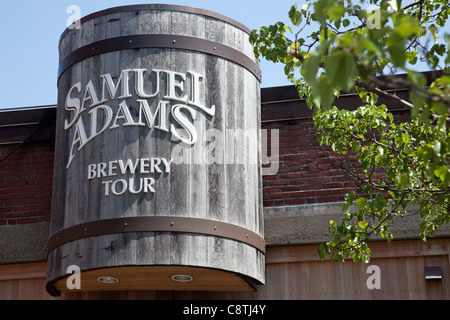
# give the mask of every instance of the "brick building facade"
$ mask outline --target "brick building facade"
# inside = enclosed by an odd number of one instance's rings
[[[450,231],[448,227],[442,229],[436,238],[424,243],[418,239],[418,231],[415,218],[407,219],[395,225],[397,238],[392,244],[373,241],[373,258],[371,263],[380,266],[382,274],[382,287],[378,290],[371,290],[366,287],[367,265],[349,263],[336,265],[317,259],[316,246],[329,238],[327,227],[330,219],[339,219],[341,202],[348,191],[355,188],[355,184],[342,167],[343,158],[329,150],[318,145],[310,112],[303,100],[297,99],[295,87],[262,88],[262,129],[272,130],[277,129],[279,133],[279,162],[276,174],[263,176],[263,191],[265,238],[267,247],[266,270],[266,285],[255,287],[255,292],[248,293],[148,292],[124,292],[70,293],[62,295],[59,299],[95,299],[99,298],[122,299],[166,299],[193,298],[232,299],[236,298],[253,299],[450,299],[450,287],[448,279],[450,275]],[[52,195],[53,163],[55,144],[54,133],[56,106],[36,107],[0,111],[0,244],[0,299],[54,299],[45,291],[45,270]],[[353,108],[360,103],[356,95],[346,95],[335,101],[337,105]],[[425,279],[425,267],[440,267],[442,280],[430,281]],[[397,121],[406,121],[409,116],[404,110],[391,106]]]

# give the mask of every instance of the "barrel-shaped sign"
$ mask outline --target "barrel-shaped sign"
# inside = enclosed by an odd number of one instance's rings
[[[59,49],[58,94],[54,179],[50,236],[48,246],[47,290],[54,295],[64,292],[102,290],[198,290],[243,291],[255,290],[253,284],[264,284],[264,246],[261,185],[260,111],[260,70],[248,40],[249,30],[238,22],[214,12],[182,6],[149,4],[113,8],[88,15],[80,20],[77,28],[68,28],[61,36]]]

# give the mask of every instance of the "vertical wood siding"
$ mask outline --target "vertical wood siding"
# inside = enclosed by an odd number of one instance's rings
[[[357,300],[361,299],[370,300],[415,300],[450,299],[450,239],[434,239],[425,243],[419,240],[410,240],[398,241],[387,244],[383,242],[371,244],[373,255],[369,264],[349,262],[338,264],[318,260],[315,245],[305,246],[275,247],[268,248],[266,259],[266,284],[258,287],[255,293],[159,291],[133,291],[69,293],[63,294],[57,299],[120,299],[124,300],[133,299],[260,299],[303,300],[317,299],[322,300],[336,299]],[[17,299],[54,299],[45,290],[45,278],[46,262],[0,266],[0,298],[12,300]],[[380,266],[381,289],[368,289],[366,283],[369,276],[366,269],[371,265]],[[440,266],[442,273],[442,280],[425,280],[424,268],[428,266]]]
[[[262,181],[259,174],[260,152],[259,134],[260,122],[260,93],[259,82],[253,74],[238,64],[217,56],[183,50],[160,48],[141,48],[109,52],[88,58],[75,64],[62,74],[58,83],[58,113],[56,127],[55,177],[53,190],[51,235],[71,226],[98,220],[140,216],[175,216],[221,221],[239,226],[263,236],[262,195]],[[74,84],[81,81],[83,94],[85,85],[92,79],[95,88],[102,88],[100,76],[110,73],[116,83],[123,69],[147,69],[149,74],[154,69],[185,73],[192,71],[203,75],[201,95],[206,108],[216,106],[213,118],[199,110],[194,124],[200,138],[192,148],[186,148],[184,152],[194,149],[200,159],[200,164],[171,164],[171,174],[155,175],[155,193],[114,195],[105,196],[101,179],[86,180],[88,164],[110,161],[156,157],[170,159],[175,145],[169,133],[147,127],[125,126],[106,131],[87,144],[76,155],[70,167],[66,169],[74,129],[65,132],[63,126],[67,113],[64,109],[67,93]],[[264,254],[242,242],[214,236],[201,236],[191,233],[143,232],[136,233],[103,235],[74,241],[55,248],[49,255],[48,280],[52,281],[64,275],[68,265],[76,264],[83,270],[128,265],[184,265],[219,269],[234,272],[264,282]],[[246,32],[226,22],[196,14],[166,10],[132,10],[102,16],[86,21],[78,32],[70,31],[62,39],[60,46],[60,59],[79,48],[94,42],[121,36],[146,34],[188,36],[227,46],[255,59]],[[127,103],[133,120],[139,118],[138,96],[134,93],[132,99],[111,99],[106,103],[117,115],[121,101]],[[219,163],[207,163],[211,152],[207,147],[211,138],[204,134],[207,129],[217,130],[221,136],[216,137],[217,150],[224,152]],[[239,137],[228,141],[224,135],[228,129],[256,133],[245,146]],[[146,75],[146,91],[156,87],[156,80]],[[247,159],[255,154],[256,163],[238,163],[238,158]],[[234,153],[236,164],[227,165],[225,158]],[[152,109],[157,109],[155,104],[162,96],[162,92],[157,98],[148,100]],[[122,177],[126,182],[130,178],[140,179],[139,174],[126,174]],[[130,92],[134,87],[135,77],[130,76]],[[83,122],[89,128],[89,120]],[[161,83],[161,91],[166,89]]]

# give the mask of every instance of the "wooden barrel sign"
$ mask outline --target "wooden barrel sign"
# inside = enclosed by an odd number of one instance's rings
[[[62,292],[113,290],[170,290],[255,291],[255,284],[264,284],[265,260],[261,184],[260,111],[260,69],[249,41],[249,29],[236,21],[211,11],[181,6],[147,4],[112,8],[89,15],[81,19],[78,28],[68,29],[62,34],[59,47],[58,101],[53,194],[50,238],[48,244],[47,291],[56,296]]]

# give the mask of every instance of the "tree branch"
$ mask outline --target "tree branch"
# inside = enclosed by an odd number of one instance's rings
[[[401,9],[403,10],[410,9],[408,8],[413,7],[417,5],[421,5],[422,7],[422,3],[426,0],[421,0],[417,1],[413,3],[408,5]]]
[[[380,89],[377,87],[369,85],[359,81],[355,81],[355,85],[363,88],[378,95],[388,99],[399,104],[400,105],[405,107],[410,110],[413,110],[414,106],[413,104],[395,95],[389,93]]]

